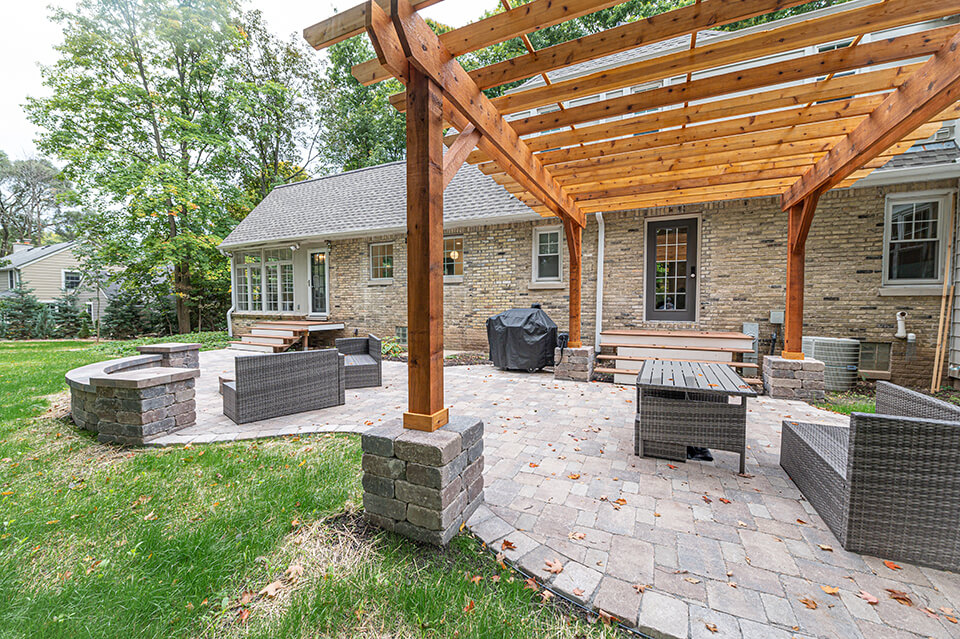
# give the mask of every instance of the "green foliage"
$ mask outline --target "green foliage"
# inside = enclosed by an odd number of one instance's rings
[[[0,317],[2,317],[3,337],[13,340],[33,339],[41,335],[38,331],[38,321],[45,308],[33,294],[33,289],[28,289],[19,284],[16,289],[12,289],[12,295],[0,301]]]
[[[329,64],[326,75],[329,98],[322,106],[321,115],[324,126],[324,143],[321,150],[323,164],[335,170],[350,170],[403,159],[405,151],[405,116],[395,110],[388,100],[390,95],[403,89],[396,80],[389,80],[365,88],[350,74],[351,67],[375,56],[366,35],[360,35],[331,46],[328,50]]]
[[[225,331],[205,331],[186,334],[157,337],[148,337],[119,341],[104,341],[90,347],[92,351],[112,357],[124,357],[138,354],[136,347],[141,345],[171,342],[200,343],[202,351],[228,348],[231,338]]]
[[[381,340],[381,351],[383,355],[391,357],[398,357],[404,354],[405,350],[403,346],[399,343],[395,337],[387,337]]]
[[[50,97],[29,99],[28,116],[41,130],[38,144],[46,152],[66,161],[65,175],[75,181],[88,213],[79,225],[85,241],[96,247],[97,267],[120,267],[120,282],[155,297],[174,295],[179,332],[222,322],[229,290],[228,260],[217,249],[219,242],[278,182],[303,178],[311,157],[309,149],[320,128],[315,117],[318,95],[314,57],[299,38],[285,44],[270,34],[258,12],[242,13],[236,0],[80,0],[75,11],[56,10],[53,17],[65,31],[57,63],[42,70]]]
[[[855,412],[868,413],[872,413],[876,412],[876,407],[875,396],[853,392],[837,393],[839,392],[829,392],[824,400],[812,403],[817,407],[834,412],[847,415]]]
[[[771,13],[730,24],[719,27],[720,30],[732,31],[757,25],[792,16],[801,14],[839,4],[850,1],[848,0],[815,0],[805,4],[777,11]]]
[[[149,334],[165,335],[173,332],[175,317],[171,302],[168,297],[161,295],[153,295],[141,289],[124,288],[111,297],[101,318],[101,330],[105,336],[115,339],[126,339]]]
[[[49,306],[52,315],[53,329],[52,333],[43,336],[62,338],[79,337],[83,328],[85,318],[90,318],[84,307],[80,303],[77,292],[65,292]]]

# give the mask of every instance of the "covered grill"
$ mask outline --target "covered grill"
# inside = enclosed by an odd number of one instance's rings
[[[530,308],[521,308],[511,309],[489,318],[486,322],[491,361],[497,368],[532,371],[554,365],[554,351],[557,345],[557,326],[541,308],[539,304],[535,304]]]

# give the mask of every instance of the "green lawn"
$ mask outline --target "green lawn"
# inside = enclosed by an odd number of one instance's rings
[[[122,449],[101,445],[69,423],[62,395],[48,408],[46,396],[64,391],[64,371],[106,357],[103,350],[81,342],[0,343],[0,508],[0,637],[318,637],[600,637],[615,631],[571,616],[553,602],[545,604],[518,576],[502,568],[470,538],[462,537],[445,551],[420,547],[401,538],[365,528],[356,512],[360,502],[358,438],[344,435],[323,435],[181,449]],[[254,594],[279,580],[276,597]]]

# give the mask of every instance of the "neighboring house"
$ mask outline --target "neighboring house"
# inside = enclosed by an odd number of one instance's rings
[[[79,261],[74,252],[75,242],[64,242],[50,245],[35,247],[29,244],[14,243],[13,252],[0,258],[0,299],[12,294],[11,290],[20,285],[27,289],[32,289],[33,294],[43,303],[50,303],[67,292],[76,292],[81,304],[95,321],[105,309],[108,301],[105,293],[93,283],[85,282],[79,266]]]
[[[873,377],[916,386],[930,383],[948,250],[960,175],[960,156],[954,123],[947,123],[935,137],[921,142],[850,188],[830,190],[821,199],[807,246],[804,335],[861,339],[861,367]],[[672,328],[742,331],[744,323],[758,323],[761,352],[772,351],[774,334],[782,341],[782,324],[772,322],[785,303],[787,220],[775,196],[589,215],[583,234],[582,328],[584,344],[596,343],[601,329]],[[347,329],[406,339],[405,163],[399,162],[291,184],[275,189],[221,244],[234,263],[232,327],[237,331],[265,318],[329,318],[343,323]],[[505,309],[539,302],[564,331],[567,321],[567,254],[560,220],[540,217],[471,165],[463,166],[444,194],[444,336],[447,349],[486,349],[485,319]],[[616,55],[616,64],[688,48],[688,37]],[[552,81],[610,66],[613,56],[549,74]],[[915,344],[895,337],[897,311],[907,312],[906,330],[917,335]],[[960,365],[960,340],[955,338],[950,365]],[[730,36],[717,32],[700,32],[705,40]],[[956,302],[956,326],[960,330],[960,301]],[[538,77],[519,89],[543,83]],[[618,97],[616,92],[586,101]],[[959,254],[952,260],[960,277]],[[888,34],[866,34],[866,40]]]

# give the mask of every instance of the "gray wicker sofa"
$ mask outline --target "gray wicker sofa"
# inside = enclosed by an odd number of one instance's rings
[[[877,414],[853,413],[848,427],[783,421],[780,465],[829,526],[846,550],[948,570],[960,570],[960,407],[886,382],[877,382]]]
[[[345,404],[344,356],[334,349],[240,356],[235,359],[235,380],[223,382],[223,413],[233,421],[239,424]]]
[[[345,388],[355,388],[381,386],[382,382],[382,359],[381,340],[371,334],[367,337],[339,338],[334,341],[338,351],[345,356]]]

